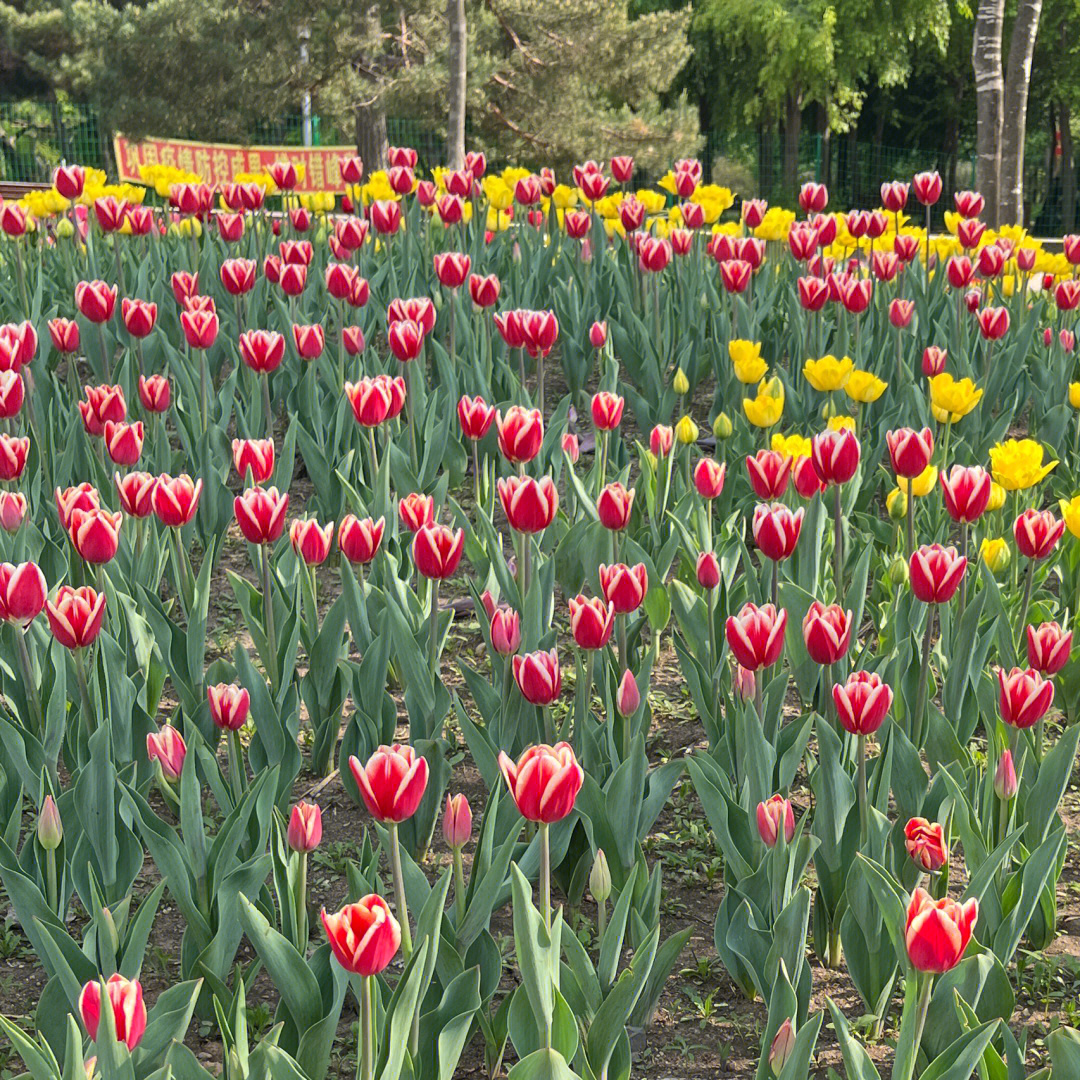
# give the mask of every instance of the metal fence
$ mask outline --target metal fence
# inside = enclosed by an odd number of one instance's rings
[[[938,148],[900,147],[808,132],[798,140],[793,169],[785,169],[784,143],[780,136],[751,133],[735,136],[705,133],[700,150],[708,177],[744,195],[759,195],[777,204],[792,205],[799,185],[809,179],[828,184],[832,207],[841,208],[877,205],[882,181],[909,177],[922,169],[937,168],[959,188],[975,185],[974,154],[969,146],[947,155]],[[46,182],[60,161],[76,161],[114,173],[110,132],[103,130],[93,107],[68,101],[0,101],[0,180]],[[1080,213],[1062,214],[1061,158],[1052,156],[1036,135],[1029,142],[1025,174],[1028,223],[1044,235],[1058,234],[1080,218]],[[445,142],[438,125],[411,118],[387,118],[388,143],[416,147],[421,167],[429,168],[443,162]],[[303,144],[303,122],[299,114],[257,124],[248,137],[255,144],[293,146]],[[311,119],[314,145],[351,144],[354,133],[339,128],[315,114]],[[490,155],[492,168],[508,163],[497,151]]]

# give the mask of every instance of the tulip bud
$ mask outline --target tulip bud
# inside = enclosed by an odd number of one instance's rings
[[[794,1050],[795,1042],[795,1031],[791,1019],[787,1018],[779,1028],[771,1044],[768,1059],[770,1069],[774,1077],[779,1077],[783,1071],[785,1065]]]
[[[44,799],[38,819],[37,826],[37,836],[40,846],[46,851],[52,851],[59,847],[63,837],[63,831],[61,819],[55,801],[50,793]]]
[[[1012,756],[1010,750],[1006,749],[1001,756],[994,777],[994,792],[1002,802],[1008,802],[1016,796],[1018,788],[1018,781]]]
[[[755,672],[737,663],[734,679],[734,689],[738,696],[745,701],[752,700],[756,693],[756,677]]]
[[[905,491],[898,487],[892,490],[886,497],[886,506],[890,518],[895,521],[904,521],[907,511],[907,495]]]
[[[690,389],[689,381],[681,366],[676,372],[673,380],[672,387],[676,394],[681,396],[687,394]]]
[[[305,854],[314,850],[319,846],[322,838],[322,823],[321,808],[315,804],[302,802],[293,806],[287,830],[287,842],[291,850]]]
[[[707,590],[716,588],[720,581],[720,569],[718,560],[713,552],[701,552],[698,557],[696,564],[696,571],[698,580],[701,587]]]
[[[443,832],[445,841],[451,850],[459,850],[470,840],[472,828],[472,812],[466,796],[462,793],[454,796],[447,795],[443,821]]]
[[[890,585],[895,588],[907,584],[910,578],[910,568],[908,562],[902,556],[897,555],[890,564],[887,571],[887,578]]]
[[[636,680],[631,671],[625,670],[619,684],[616,702],[618,711],[623,718],[632,716],[639,709],[641,697]]]
[[[996,575],[1002,573],[1011,564],[1011,550],[1003,537],[994,538],[984,537],[980,546],[980,555],[992,573]]]
[[[595,901],[599,904],[603,903],[610,897],[612,890],[612,881],[609,866],[603,849],[598,849],[589,877],[589,889]]]
[[[712,428],[714,436],[719,440],[726,440],[731,437],[733,431],[733,427],[731,419],[724,411],[717,415],[713,422]]]
[[[699,428],[689,415],[682,417],[676,425],[675,434],[681,444],[685,445],[691,445],[697,442],[699,434]]]

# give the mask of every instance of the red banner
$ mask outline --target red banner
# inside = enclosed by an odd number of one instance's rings
[[[287,160],[303,168],[303,178],[295,190],[303,192],[344,191],[337,162],[340,157],[355,154],[355,147],[343,146],[296,147],[292,146],[245,146],[234,144],[196,142],[178,139],[149,139],[133,143],[119,134],[113,140],[120,181],[143,183],[139,166],[166,165],[199,175],[205,183],[216,185],[232,182],[237,175],[265,173],[274,161]]]

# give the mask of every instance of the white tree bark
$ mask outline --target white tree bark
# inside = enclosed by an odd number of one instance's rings
[[[998,224],[1024,222],[1023,173],[1027,110],[1032,61],[1042,8],[1042,0],[1021,0],[1012,30],[1004,88],[1003,112],[1004,116],[1001,143],[1001,166],[998,203]]]
[[[972,52],[977,111],[976,154],[976,186],[985,199],[987,223],[992,227],[996,226],[1001,165],[1001,138],[1004,119],[1004,80],[1002,68],[1002,42],[1005,6],[1005,0],[980,0],[974,30]]]
[[[464,0],[447,0],[446,12],[449,35],[448,119],[446,156],[448,167],[459,169],[464,166],[465,144],[465,126],[467,79],[467,28]]]

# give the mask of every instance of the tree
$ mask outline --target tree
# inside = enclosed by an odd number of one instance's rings
[[[467,85],[467,30],[465,0],[447,0],[446,18],[449,30],[448,80],[447,165],[458,170],[464,165]]]

